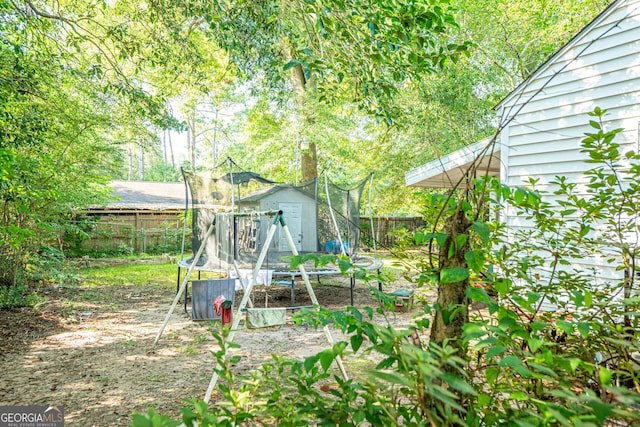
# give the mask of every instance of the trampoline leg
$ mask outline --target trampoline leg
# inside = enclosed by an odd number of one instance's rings
[[[354,296],[355,280],[356,282],[355,276],[353,273],[350,277],[350,292],[351,306],[355,306],[354,301]]]
[[[184,313],[187,314],[188,314],[187,310],[187,306],[188,290],[188,282],[187,282],[185,290],[184,301]]]
[[[291,306],[294,307],[295,307],[295,279],[296,278],[292,277],[291,282]],[[292,310],[292,312],[295,312],[295,310]]]
[[[382,281],[378,280],[378,287],[379,291],[383,292],[383,286]],[[377,270],[378,277],[380,277],[381,271],[380,273],[380,269]]]
[[[176,293],[178,293],[180,286],[181,281],[180,280],[181,272],[181,268],[179,265],[178,267],[177,282]]]

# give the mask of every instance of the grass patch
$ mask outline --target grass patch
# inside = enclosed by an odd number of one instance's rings
[[[170,263],[163,264],[132,264],[102,267],[92,267],[79,269],[77,272],[79,282],[84,286],[92,287],[127,285],[142,285],[163,288],[172,287],[176,287],[178,268],[176,264]],[[201,279],[219,278],[219,274],[212,272],[200,272]],[[181,273],[181,281],[184,280],[186,270],[183,269]],[[197,279],[197,274],[193,273],[190,279]]]
[[[189,356],[193,356],[198,355],[199,352],[197,348],[193,345],[188,345],[186,346],[181,348],[180,351],[181,353],[186,355]]]
[[[177,277],[177,265],[168,263],[166,264],[144,264],[124,265],[94,268],[85,268],[78,270],[79,280],[84,286],[93,286],[98,287],[107,286],[134,285],[156,286],[162,288],[175,286]]]

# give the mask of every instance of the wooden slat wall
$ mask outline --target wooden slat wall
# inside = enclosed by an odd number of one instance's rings
[[[81,244],[84,251],[99,250],[113,250],[124,247],[132,248],[136,252],[145,252],[159,245],[166,246],[174,251],[179,248],[182,238],[183,212],[178,210],[156,211],[129,210],[125,211],[90,212],[88,216],[100,217],[93,230],[88,234],[92,237]]]

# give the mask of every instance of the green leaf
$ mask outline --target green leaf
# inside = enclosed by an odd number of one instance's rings
[[[513,366],[512,368],[514,372],[520,375],[525,378],[528,378],[532,376],[531,372],[528,368],[523,365],[518,365],[520,366]]]
[[[518,366],[522,365],[522,361],[517,357],[512,355],[508,355],[501,359],[499,363],[498,364],[499,367],[511,367]]]
[[[571,372],[575,372],[582,362],[582,360],[578,358],[573,358],[569,359],[569,364]]]
[[[332,350],[328,349],[321,352],[318,355],[323,371],[327,371],[333,362],[336,356]]]
[[[433,236],[436,240],[437,244],[441,247],[445,247],[444,246],[448,237],[449,236],[445,233],[434,233]]]
[[[364,339],[362,335],[352,335],[350,339],[351,346],[354,352],[358,351],[362,344]]]
[[[589,291],[588,291],[584,293],[584,303],[587,308],[588,308],[592,307],[593,303],[593,293]]]
[[[484,222],[480,221],[474,221],[472,225],[472,228],[480,238],[482,242],[486,244],[489,243],[490,239],[490,229],[488,225]]]
[[[318,359],[317,356],[313,355],[315,356],[310,356],[305,358],[304,365],[304,367],[307,372],[311,372],[311,371],[315,365]]]
[[[392,372],[373,370],[375,371],[368,371],[370,375],[381,380],[394,384],[397,384],[409,387],[413,386],[412,382],[406,377],[401,375],[396,372]]]
[[[562,413],[549,405],[547,405],[546,408],[553,416],[555,419],[555,421],[559,422],[563,425],[567,426],[571,426],[575,425],[569,421]]]
[[[577,324],[577,328],[580,334],[585,338],[589,335],[590,329],[590,324],[587,322],[580,322]]]
[[[456,236],[456,250],[460,250],[460,248],[464,247],[468,239],[468,236],[465,234],[459,234],[457,235]]]
[[[443,381],[449,385],[452,388],[462,393],[472,395],[477,395],[477,393],[473,387],[467,382],[458,376],[454,374],[450,373],[445,373],[442,377]]]
[[[493,284],[493,286],[498,293],[502,296],[503,296],[510,292],[512,283],[512,281],[508,279],[497,279]]]
[[[498,377],[500,371],[499,368],[493,367],[486,369],[485,373],[485,377],[489,385],[492,386],[494,385]]]
[[[477,323],[466,323],[463,328],[463,336],[465,340],[475,340],[483,336],[487,335],[487,331]]]
[[[543,373],[555,378],[559,375],[552,369],[546,365],[544,364],[534,363],[530,363],[530,366],[537,372]]]
[[[612,404],[608,404],[598,400],[590,399],[586,404],[592,408],[593,408],[593,413],[597,420],[599,425],[605,425],[605,422],[609,416],[616,407]]]
[[[502,346],[498,345],[499,346],[494,346],[489,348],[486,354],[486,359],[489,360],[498,355],[502,354],[507,348],[506,346]]]
[[[542,345],[544,341],[538,338],[532,337],[527,340],[531,352],[533,353],[537,351]]]
[[[555,322],[559,329],[569,334],[573,333],[574,327],[573,323],[563,320],[559,320]]]
[[[362,424],[366,417],[366,413],[363,411],[357,411],[352,414],[352,416],[353,420],[356,426]]]
[[[485,393],[482,393],[478,395],[477,402],[478,406],[481,407],[489,406],[489,405],[491,401],[491,396]]]
[[[509,397],[509,399],[512,399],[521,401],[525,401],[529,400],[529,396],[523,391],[516,391],[512,393],[511,393]]]
[[[469,277],[469,271],[467,268],[459,267],[449,267],[441,270],[440,275],[440,283],[445,284],[450,283],[454,283],[462,281]]]
[[[486,255],[484,251],[480,249],[476,249],[471,251],[467,251],[464,256],[468,266],[473,271],[477,273],[481,273],[484,267],[485,261],[485,257]]]
[[[299,65],[300,65],[299,61],[295,59],[291,59],[288,63],[283,66],[283,71],[286,71]]]
[[[611,385],[612,375],[613,377],[612,371],[603,366],[599,366],[599,377],[601,382],[604,386],[608,386]]]
[[[466,295],[473,301],[484,302],[488,302],[490,299],[488,295],[484,289],[471,286],[466,289]]]
[[[341,272],[341,273],[345,273],[349,271],[352,267],[353,266],[349,258],[345,256],[340,256],[338,262],[338,266]]]

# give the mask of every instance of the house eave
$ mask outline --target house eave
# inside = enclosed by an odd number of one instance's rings
[[[492,143],[492,138],[487,138],[453,152],[409,171],[405,173],[405,182],[407,186],[438,188],[453,188],[468,175],[470,169],[475,162],[477,166],[474,168],[476,172],[474,178],[481,175],[486,176],[498,177],[500,172],[500,152],[498,147],[491,148],[487,146]]]

